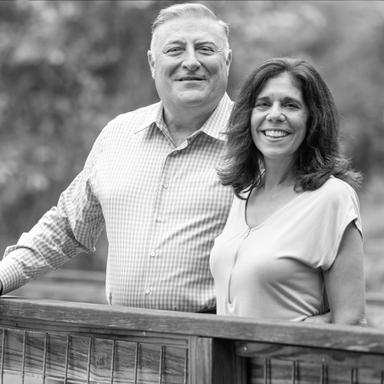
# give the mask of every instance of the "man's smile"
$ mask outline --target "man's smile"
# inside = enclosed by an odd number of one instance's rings
[[[201,81],[206,80],[204,76],[192,75],[187,75],[183,76],[178,76],[176,79],[176,81]]]

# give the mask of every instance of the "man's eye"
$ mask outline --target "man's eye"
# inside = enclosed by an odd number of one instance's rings
[[[199,52],[206,54],[212,54],[214,53],[214,49],[211,47],[207,46],[203,46],[198,48]]]
[[[166,53],[169,54],[176,54],[182,51],[182,48],[180,47],[171,47],[167,49],[166,48]]]

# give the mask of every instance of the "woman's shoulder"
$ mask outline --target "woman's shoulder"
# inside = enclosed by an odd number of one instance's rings
[[[331,204],[346,204],[350,201],[358,202],[358,197],[356,192],[352,186],[346,182],[332,175],[321,187],[314,191],[318,196],[326,201]]]
[[[356,192],[352,186],[346,182],[334,176],[330,176],[330,177],[318,190],[321,192],[334,195],[334,194],[338,195],[339,194],[345,195],[346,194],[356,194]]]

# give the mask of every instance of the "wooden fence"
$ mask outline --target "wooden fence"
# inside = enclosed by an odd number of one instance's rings
[[[13,297],[2,297],[0,301],[0,383],[102,383],[212,384],[220,384],[351,383],[384,384],[384,330],[372,328],[348,327],[299,323],[271,323],[211,315],[137,309],[125,307],[43,300],[29,300]]]

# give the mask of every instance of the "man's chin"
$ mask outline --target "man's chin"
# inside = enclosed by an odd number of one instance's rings
[[[210,101],[208,97],[205,93],[195,92],[188,92],[187,94],[179,95],[178,99],[181,104],[190,106],[207,105]]]

